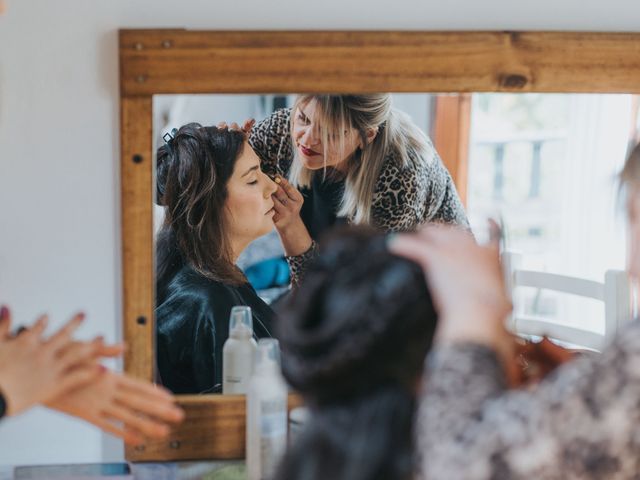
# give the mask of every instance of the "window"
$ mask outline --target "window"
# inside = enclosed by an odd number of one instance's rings
[[[624,220],[617,190],[616,175],[623,165],[628,146],[636,97],[627,95],[573,94],[473,94],[472,99],[468,178],[468,212],[472,224],[499,210],[504,221],[508,250],[523,253],[523,268],[546,271],[603,281],[606,269],[623,269],[625,261],[625,241]],[[546,291],[522,291],[516,299],[516,305],[530,315],[550,317],[555,321],[595,331],[602,330],[603,309],[595,302],[563,296],[555,296]]]

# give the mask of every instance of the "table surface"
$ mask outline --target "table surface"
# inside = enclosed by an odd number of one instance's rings
[[[114,476],[84,475],[77,473],[73,475],[60,473],[59,466],[53,466],[49,471],[39,468],[29,471],[17,466],[0,466],[0,480],[27,479],[70,479],[74,478],[83,479],[113,479],[156,480],[246,480],[246,475],[244,462],[234,461],[219,461],[215,462],[191,462],[169,463],[130,463],[131,475]],[[79,464],[72,467],[79,471],[83,468],[83,464]]]

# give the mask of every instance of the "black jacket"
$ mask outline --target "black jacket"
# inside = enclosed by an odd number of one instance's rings
[[[162,384],[177,394],[221,392],[222,376],[222,348],[229,335],[229,317],[232,306],[247,305],[252,308],[253,315],[254,337],[260,338],[272,336],[273,311],[257,294],[250,284],[234,286],[211,280],[201,275],[188,266],[184,266],[164,285],[158,285],[159,295],[156,312],[157,348],[156,346],[158,371]]]

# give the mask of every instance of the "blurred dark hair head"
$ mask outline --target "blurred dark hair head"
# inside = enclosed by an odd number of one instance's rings
[[[230,244],[227,236],[224,213],[228,182],[233,173],[236,162],[244,147],[245,136],[242,132],[203,126],[196,123],[190,123],[180,128],[171,139],[157,150],[156,176],[157,203],[165,207],[165,218],[157,239],[157,284],[162,285],[176,273],[184,264],[188,264],[199,273],[211,279],[233,284],[244,283],[244,278],[233,262]]]
[[[431,345],[437,320],[423,272],[417,264],[393,255],[386,249],[386,237],[364,226],[336,231],[324,242],[319,257],[306,273],[302,284],[279,308],[279,336],[282,348],[284,374],[287,380],[305,399],[312,411],[311,419],[297,443],[282,463],[278,479],[312,480],[328,478],[334,480],[405,479],[414,475],[412,429],[417,391],[425,357]]]

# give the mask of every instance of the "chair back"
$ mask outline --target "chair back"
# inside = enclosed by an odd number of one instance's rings
[[[632,288],[631,280],[625,271],[613,270],[607,271],[602,282],[546,272],[521,269],[522,255],[514,252],[503,252],[502,259],[506,285],[514,304],[514,310],[509,322],[510,329],[521,336],[547,336],[558,341],[576,346],[600,351],[616,334],[622,325],[630,321],[633,313]],[[546,318],[522,314],[517,301],[518,296],[514,294],[518,287],[529,287],[541,290],[548,290],[598,300],[604,304],[603,334],[577,327],[560,324]]]

